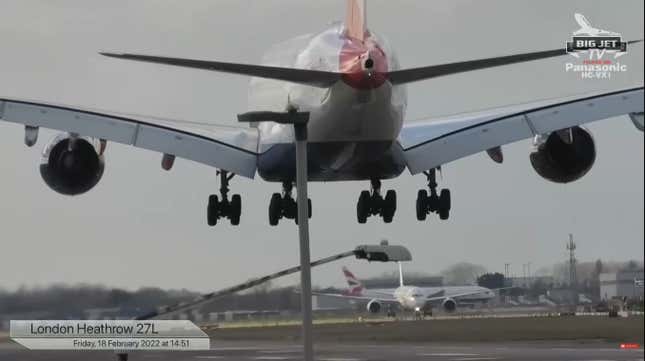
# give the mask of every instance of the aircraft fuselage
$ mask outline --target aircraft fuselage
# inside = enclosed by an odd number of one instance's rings
[[[382,39],[371,33],[362,41],[347,37],[343,24],[337,24],[318,34],[302,36],[274,46],[265,57],[263,64],[343,73],[342,80],[327,89],[258,78],[252,79],[249,94],[249,108],[253,110],[285,111],[289,107],[295,107],[300,111],[307,111],[311,113],[308,128],[309,179],[313,181],[331,181],[377,179],[388,179],[400,175],[406,167],[402,150],[396,141],[402,126],[407,101],[405,87],[392,85],[384,75],[389,71],[399,69],[399,65],[393,51]],[[289,181],[295,178],[295,151],[292,126],[268,122],[257,125],[260,137],[258,164],[258,172],[263,179],[270,181]]]

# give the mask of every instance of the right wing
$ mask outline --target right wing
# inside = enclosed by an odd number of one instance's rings
[[[399,143],[403,149],[409,171],[414,175],[426,170],[435,168],[458,159],[507,144],[583,124],[620,115],[630,114],[635,125],[642,130],[643,96],[643,86],[631,88],[528,103],[499,108],[426,120],[422,122],[408,123],[404,125],[399,137]]]
[[[255,177],[258,143],[257,128],[240,128],[156,119],[136,116],[112,114],[107,112],[82,109],[80,108],[29,101],[0,98],[0,120],[22,124],[26,126],[47,128],[134,146],[195,161],[250,178]]]

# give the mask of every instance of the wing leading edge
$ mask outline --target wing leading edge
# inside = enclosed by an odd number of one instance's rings
[[[229,171],[252,179],[256,171],[258,137],[257,130],[252,128],[239,128],[156,119],[137,116],[127,116],[46,103],[0,98],[0,120],[32,126],[58,130],[120,143],[176,156]]]
[[[416,174],[464,157],[517,141],[599,120],[621,115],[643,114],[644,100],[643,86],[621,90],[531,103],[484,111],[476,113],[459,115],[405,124],[399,138],[399,142],[404,151],[409,171]]]

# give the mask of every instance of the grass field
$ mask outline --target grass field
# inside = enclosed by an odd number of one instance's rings
[[[337,342],[473,342],[500,341],[581,340],[602,340],[610,342],[635,342],[643,345],[644,331],[643,317],[616,318],[583,316],[570,317],[487,318],[477,319],[451,319],[420,321],[379,322],[379,321],[344,323],[327,322],[315,325],[314,332],[316,341]],[[218,328],[207,330],[214,340],[295,340],[299,338],[301,328],[297,324],[268,327],[267,325],[257,326]]]

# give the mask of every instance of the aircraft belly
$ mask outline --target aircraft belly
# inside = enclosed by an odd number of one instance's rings
[[[357,90],[341,82],[340,82],[332,87],[320,105],[311,109],[311,115],[309,127],[309,139],[313,142],[343,141],[348,142],[383,141],[393,142],[397,137],[402,127],[403,107],[392,103],[392,88],[388,83],[374,90]]]
[[[396,177],[402,173],[406,166],[402,149],[398,144],[386,141],[357,142],[308,142],[308,176],[310,181],[333,181],[364,180],[373,178],[388,179]],[[295,180],[295,145],[291,142],[281,144],[275,144],[258,156],[258,173],[264,180],[277,182]]]

